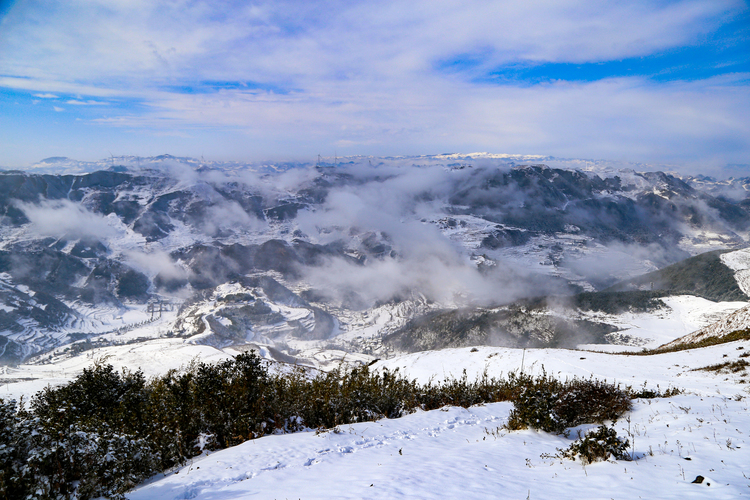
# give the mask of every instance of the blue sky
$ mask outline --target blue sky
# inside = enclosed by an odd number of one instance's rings
[[[734,176],[750,163],[750,8],[745,0],[605,1],[480,1],[476,0],[273,2],[120,0],[0,1],[0,166],[21,167],[52,155],[92,160],[123,154],[146,156],[166,153],[215,159],[250,160],[314,159],[317,154],[401,155],[483,151],[662,163],[696,169],[732,165]]]

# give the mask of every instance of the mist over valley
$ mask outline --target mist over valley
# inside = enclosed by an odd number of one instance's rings
[[[2,363],[15,364],[44,355],[136,341],[125,334],[143,323],[158,322],[147,337],[179,338],[191,344],[220,348],[248,346],[262,347],[271,359],[318,365],[315,357],[326,351],[383,358],[398,352],[478,345],[573,348],[585,344],[651,346],[655,339],[630,333],[617,315],[669,311],[663,297],[686,295],[717,302],[746,302],[748,288],[734,276],[741,269],[725,265],[726,252],[745,247],[750,226],[750,204],[743,195],[750,179],[721,180],[620,168],[604,163],[549,159],[562,165],[551,167],[533,158],[478,154],[387,158],[357,157],[318,160],[315,164],[269,164],[209,163],[166,155],[152,158],[123,157],[89,163],[60,158],[46,159],[27,171],[0,172],[1,245],[0,260]]]

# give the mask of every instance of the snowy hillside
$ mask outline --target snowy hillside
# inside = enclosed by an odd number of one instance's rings
[[[722,261],[735,272],[735,276],[739,286],[747,295],[750,290],[750,251],[746,249],[726,253],[721,256]]]
[[[664,347],[671,347],[679,345],[699,342],[709,338],[720,338],[737,331],[750,329],[750,306],[746,306],[705,327],[665,344]]]
[[[503,428],[512,405],[504,402],[465,409],[452,407],[409,415],[399,419],[347,425],[325,432],[267,436],[226,450],[205,454],[185,466],[156,477],[126,496],[135,499],[344,498],[578,498],[589,499],[676,498],[750,498],[750,485],[745,464],[750,462],[749,418],[747,392],[747,373],[729,374],[690,370],[729,360],[750,349],[750,343],[743,342],[665,355],[636,357],[558,350],[461,349],[408,355],[377,363],[374,367],[395,369],[423,381],[461,374],[465,368],[470,378],[486,370],[492,375],[519,369],[523,358],[524,370],[539,373],[542,368],[556,376],[592,376],[625,384],[684,388],[686,393],[670,398],[636,400],[633,411],[614,425],[619,435],[629,438],[632,461],[615,460],[587,465],[550,456],[573,441],[577,431],[595,427],[583,425],[568,437],[529,430],[510,432]],[[704,478],[701,484],[692,482],[700,475]]]
[[[404,327],[411,320],[432,312],[503,306],[523,298],[597,291],[707,250],[743,247],[750,227],[750,214],[737,198],[725,197],[719,181],[687,179],[659,172],[638,172],[613,163],[479,153],[387,158],[353,157],[315,164],[244,164],[171,157],[118,157],[90,163],[64,158],[48,158],[24,172],[12,171],[0,173],[0,270],[3,304],[0,315],[1,362],[12,364],[79,340],[138,325],[148,314],[147,307],[185,307],[176,319],[171,332],[179,336],[202,335],[206,342],[273,344],[289,357],[312,347],[303,342],[326,341],[340,348],[381,356],[397,347],[381,341]],[[296,312],[264,292],[250,303],[218,304],[215,297],[249,275],[271,279],[294,295]],[[602,342],[610,327],[596,328],[590,341]],[[536,335],[540,343],[550,336]]]
[[[621,340],[608,345],[598,344],[581,344],[578,348],[613,352],[632,351],[639,351],[645,348],[652,349],[686,336],[732,316],[747,306],[747,302],[715,302],[694,296],[682,295],[662,299],[667,307],[648,313],[639,313],[625,312],[618,315],[590,314],[590,317],[618,326],[619,330],[611,335]]]

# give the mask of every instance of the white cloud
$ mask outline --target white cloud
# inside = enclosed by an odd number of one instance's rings
[[[645,55],[693,42],[717,26],[724,16],[745,6],[740,0],[695,0],[664,3],[645,1],[628,2],[596,1],[487,2],[482,0],[345,2],[330,2],[324,5],[292,0],[248,6],[242,2],[51,2],[23,2],[10,11],[1,40],[9,47],[0,57],[6,74],[73,82],[88,81],[115,84],[112,79],[122,79],[125,87],[139,80],[167,83],[175,78],[202,80],[245,80],[306,86],[322,78],[329,81],[371,78],[399,78],[428,69],[437,61],[462,54],[480,53],[493,64],[511,61],[578,62],[608,60]]]
[[[97,105],[105,105],[109,103],[93,100],[87,100],[71,99],[66,101],[67,104],[82,106]]]
[[[152,279],[160,273],[164,279],[182,278],[186,275],[186,271],[175,263],[172,260],[167,252],[152,249],[149,251],[134,250],[125,252],[125,261],[131,266],[146,274]]]
[[[121,230],[116,227],[118,221],[92,212],[87,209],[82,205],[68,200],[57,200],[53,201],[44,201],[38,204],[19,202],[16,205],[30,221],[30,230],[39,237],[49,237],[88,238],[106,241],[107,239],[121,234]]]
[[[447,170],[442,165],[413,167],[407,162],[396,161],[394,166],[387,164],[371,168],[365,161],[347,167],[346,172],[355,178],[349,185],[331,188],[324,204],[315,211],[300,211],[296,220],[301,230],[315,242],[351,241],[354,234],[361,238],[383,238],[395,253],[379,258],[369,258],[362,265],[339,259],[333,259],[321,267],[305,267],[305,278],[312,286],[342,301],[353,295],[368,305],[417,292],[444,305],[488,304],[513,300],[523,295],[540,294],[554,290],[555,284],[547,281],[543,286],[538,277],[532,281],[524,270],[503,267],[503,271],[483,273],[469,259],[469,251],[442,234],[434,224],[421,221],[423,217],[432,218],[443,211],[446,199],[464,186],[481,184],[481,175],[488,173],[479,169]],[[487,161],[488,172],[504,166],[503,161]]]
[[[747,139],[750,135],[750,87],[727,81],[709,80],[658,85],[638,78],[624,78],[585,83],[555,83],[526,87],[477,85],[430,76],[385,93],[352,83],[347,86],[357,98],[343,104],[336,98],[347,90],[327,96],[319,93],[273,97],[250,95],[238,91],[217,95],[169,95],[147,114],[125,118],[119,125],[130,127],[158,127],[166,122],[175,127],[186,124],[242,129],[248,138],[246,150],[235,144],[228,146],[237,157],[253,153],[272,154],[282,143],[288,153],[314,155],[324,144],[330,154],[336,144],[340,154],[419,154],[427,152],[487,150],[504,152],[575,157],[623,159],[643,161],[684,161],[693,158],[703,161],[742,162],[750,151]]]
[[[208,129],[229,133],[232,140],[209,144],[206,154],[239,157],[316,155],[323,148],[341,148],[343,153],[381,154],[481,150],[640,160],[678,160],[697,157],[703,160],[744,162],[750,149],[747,143],[748,89],[746,74],[743,82],[699,81],[675,84],[650,83],[634,78],[575,84],[554,83],[528,86],[476,84],[470,77],[506,63],[591,62],[643,56],[696,43],[733,15],[747,8],[742,0],[686,0],[673,2],[581,0],[575,1],[505,2],[442,0],[310,3],[296,0],[257,3],[192,1],[188,2],[78,0],[74,2],[21,1],[9,12],[0,35],[1,86],[39,92],[38,96],[74,95],[69,105],[98,104],[97,98],[136,100],[140,106],[88,119],[104,127],[123,127],[142,132],[141,137],[131,136],[133,153],[141,154],[137,146],[169,131],[163,147],[189,148]],[[439,70],[439,64],[462,58],[474,60],[473,69],[459,75]],[[183,88],[216,83],[216,91],[188,93]]]
[[[203,225],[203,231],[209,234],[213,234],[217,231],[226,231],[243,233],[249,231],[264,229],[266,225],[264,221],[250,215],[235,201],[224,201],[211,206],[207,211],[206,217],[201,221]]]

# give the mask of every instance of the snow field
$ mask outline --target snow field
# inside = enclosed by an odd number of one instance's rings
[[[7,400],[14,399],[19,400],[22,395],[26,400],[49,385],[53,387],[67,383],[96,362],[101,362],[113,365],[118,372],[124,368],[134,371],[140,369],[147,378],[164,374],[171,369],[185,368],[192,360],[214,363],[231,357],[230,353],[207,346],[185,343],[183,339],[174,338],[151,340],[135,344],[98,348],[58,362],[49,364],[20,365],[16,368],[4,367],[4,372],[0,374],[0,398]]]
[[[651,356],[617,355],[606,353],[560,349],[521,349],[486,347],[449,349],[408,354],[375,363],[371,369],[398,370],[404,375],[421,383],[461,377],[465,369],[469,382],[486,372],[488,376],[500,378],[513,371],[520,371],[523,363],[523,372],[527,374],[540,374],[544,371],[553,377],[562,379],[574,377],[585,378],[592,377],[636,389],[645,385],[650,389],[676,387],[701,395],[728,395],[746,394],[747,385],[739,384],[744,375],[736,374],[718,376],[714,373],[692,370],[726,361],[733,361],[750,347],[750,341],[741,341],[705,348]],[[736,347],[744,347],[739,352]]]
[[[682,387],[686,393],[670,398],[634,400],[634,409],[614,425],[620,437],[630,439],[632,461],[615,460],[587,465],[554,457],[558,449],[567,448],[578,435],[597,426],[585,425],[571,430],[569,437],[530,430],[509,432],[503,428],[513,404],[498,403],[468,408],[448,407],[428,412],[419,412],[397,419],[348,425],[326,432],[267,436],[230,449],[205,454],[184,467],[155,477],[128,495],[131,500],[189,498],[223,500],[246,498],[271,499],[293,498],[316,499],[392,498],[427,499],[460,498],[576,499],[699,498],[733,499],[750,496],[750,454],[747,385],[738,381],[740,376],[690,370],[733,359],[750,347],[750,342],[737,342],[702,349],[652,356],[626,356],[570,350],[481,348],[451,349],[406,355],[376,363],[372,369],[396,370],[423,383],[462,375],[464,368],[470,381],[486,370],[491,377],[518,370],[523,359],[525,373],[541,373],[542,369],[557,377],[590,377],[652,388]],[[702,484],[691,483],[699,475],[705,478]]]
[[[511,403],[498,403],[464,409],[456,407],[412,414],[398,419],[341,426],[338,430],[317,434],[313,432],[264,437],[230,449],[205,454],[184,467],[156,477],[127,495],[130,500],[195,498],[221,500],[246,498],[269,499],[299,498],[314,499],[418,498],[423,499],[464,498],[570,499],[701,498],[731,499],[750,495],[750,481],[743,474],[743,465],[750,462],[750,446],[746,435],[750,427],[747,401],[738,402],[719,396],[707,397],[679,396],[671,399],[637,400],[629,422],[622,420],[615,425],[620,437],[630,437],[635,461],[609,461],[588,465],[546,456],[570,445],[577,432],[568,437],[529,430],[510,433],[502,429],[512,407]],[[703,484],[691,484],[698,474],[707,478]],[[575,430],[586,430],[596,426],[582,426]]]
[[[631,346],[600,344],[592,344],[580,345],[579,348],[592,350],[613,352],[632,351],[639,351],[645,348],[651,349],[684,336],[718,321],[741,308],[747,306],[747,302],[714,302],[703,298],[686,295],[667,297],[661,299],[669,308],[647,313],[632,313],[628,312],[616,315],[612,315],[597,313],[586,314],[585,318],[594,321],[601,321],[612,324],[622,329],[615,333],[619,336],[628,335],[640,340],[639,345]]]
[[[740,288],[746,295],[750,295],[750,250],[746,249],[725,253],[720,256],[721,261],[728,267],[734,271],[735,271],[735,278]]]

